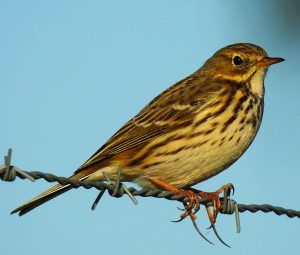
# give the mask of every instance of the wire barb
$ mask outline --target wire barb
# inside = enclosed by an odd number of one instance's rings
[[[240,233],[241,229],[241,227],[239,213],[238,209],[237,204],[234,200],[228,199],[230,195],[231,191],[227,189],[225,189],[222,201],[222,212],[220,213],[227,214],[235,214],[236,227],[237,233]],[[234,188],[232,193],[233,195],[234,193]]]
[[[93,204],[92,205],[91,210],[95,210],[98,204],[98,203],[102,197],[106,190],[105,188],[104,190],[100,191]]]
[[[31,175],[20,169],[11,165],[12,149],[10,148],[8,149],[8,153],[5,157],[4,155],[4,165],[0,166],[0,176],[1,180],[5,181],[10,182],[14,181],[17,176],[21,178],[26,178],[34,182],[35,180]]]
[[[126,193],[134,204],[134,205],[138,205],[138,202],[134,196],[131,192],[126,186],[125,184],[121,182],[121,168],[119,165],[118,168],[117,177],[115,181],[114,180],[110,180],[106,173],[104,171],[103,174],[108,184],[112,189],[110,189],[108,190],[111,196],[115,197],[119,197],[123,196],[124,192]]]

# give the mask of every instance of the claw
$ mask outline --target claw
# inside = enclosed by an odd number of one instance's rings
[[[225,194],[229,197],[232,195],[233,196],[235,192],[235,189],[233,185],[231,183],[231,187],[229,187],[225,189],[224,190],[224,194],[227,193]]]
[[[177,209],[181,211],[185,211],[185,209],[177,207]]]
[[[210,206],[205,206],[207,214],[211,224],[207,229],[210,229],[214,226],[216,219],[213,215],[209,207]]]
[[[205,229],[209,230],[212,229],[214,225],[214,223],[210,223],[212,224],[210,226]]]
[[[226,246],[230,248],[232,248],[226,243],[225,243],[219,235],[214,224],[211,226],[216,236],[221,243]]]
[[[170,222],[177,223],[181,222],[184,218],[181,218],[178,220],[173,220]]]
[[[225,185],[226,186],[228,186],[223,190],[226,191],[227,189],[227,195],[229,196],[234,195],[235,191],[234,185],[230,183]]]
[[[194,227],[201,237],[209,243],[213,245],[215,244],[213,243],[208,239],[204,236],[204,235],[200,230],[196,222],[193,218],[191,218],[192,222],[194,226]]]
[[[232,189],[231,187],[232,193],[233,196],[235,192],[235,190],[234,185],[232,183]]]

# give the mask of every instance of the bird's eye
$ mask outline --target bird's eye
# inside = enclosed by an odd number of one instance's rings
[[[238,56],[234,56],[232,61],[234,65],[236,65],[237,66],[242,64],[243,62],[242,58]]]

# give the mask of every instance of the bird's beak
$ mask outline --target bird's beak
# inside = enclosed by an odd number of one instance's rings
[[[256,66],[261,67],[266,67],[271,65],[274,64],[284,61],[284,59],[282,58],[276,58],[264,57],[264,58],[257,62],[256,65]]]

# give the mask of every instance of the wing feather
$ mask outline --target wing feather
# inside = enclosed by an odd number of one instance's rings
[[[117,154],[149,142],[169,132],[174,131],[184,125],[192,124],[196,114],[199,109],[206,104],[207,100],[212,99],[209,95],[214,94],[222,88],[218,85],[214,86],[199,86],[199,84],[203,84],[203,81],[199,82],[199,77],[192,75],[175,84],[166,90],[154,99],[147,105],[133,118],[129,121],[119,130],[95,153],[74,173],[76,173],[97,163],[103,160],[111,157]]]

